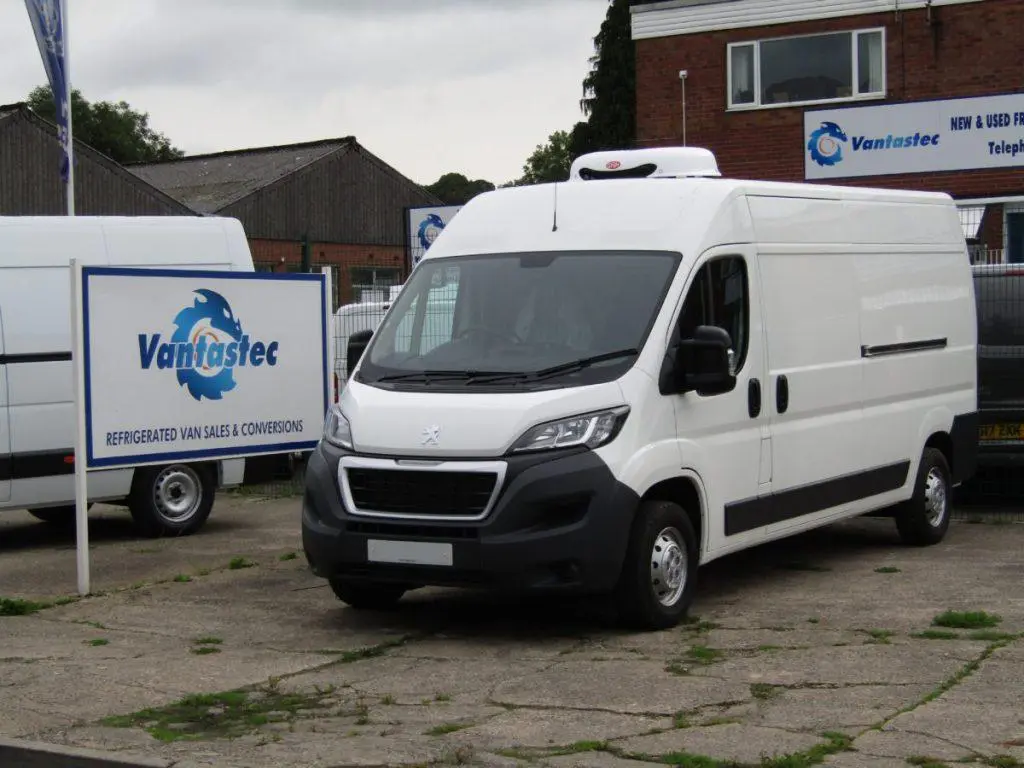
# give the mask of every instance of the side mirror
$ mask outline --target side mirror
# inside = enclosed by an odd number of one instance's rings
[[[356,366],[369,343],[373,334],[373,330],[361,330],[351,335],[348,340],[346,355],[346,365],[349,377]]]
[[[694,391],[703,396],[722,394],[730,391],[735,387],[734,356],[730,334],[722,328],[711,326],[699,326],[691,339],[680,340],[674,351],[674,366],[676,388],[679,393]]]

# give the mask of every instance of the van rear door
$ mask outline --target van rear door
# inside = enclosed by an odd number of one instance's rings
[[[1024,269],[1000,269],[982,268],[975,270],[975,292],[978,320],[978,382],[980,421],[980,439],[983,444],[1017,445],[1024,451]]]
[[[7,367],[5,353],[3,326],[3,307],[0,305],[0,503],[10,499],[13,470],[13,459],[11,448],[8,409]]]

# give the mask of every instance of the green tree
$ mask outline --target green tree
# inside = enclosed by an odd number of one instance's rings
[[[135,111],[124,100],[116,103],[104,101],[89,103],[77,89],[73,89],[71,102],[72,110],[72,126],[74,138],[84,143],[119,163],[150,162],[173,159],[184,156],[183,151],[174,147],[166,136],[150,128],[148,113]],[[43,85],[32,90],[27,101],[28,107],[41,117],[55,122],[56,108],[50,85]]]
[[[434,183],[424,187],[448,205],[463,205],[478,194],[495,189],[495,184],[482,179],[470,180],[464,174],[451,172],[444,174]]]
[[[635,73],[635,44],[632,39],[630,7],[648,0],[610,0],[606,16],[594,40],[595,52],[590,61],[591,70],[583,81],[583,97],[580,102],[580,107],[587,119],[576,124],[571,132],[570,153],[573,159],[587,152],[634,147],[635,141],[636,102]]]
[[[523,166],[523,175],[512,184],[516,185],[524,185],[562,181],[567,181],[571,164],[569,149],[570,135],[565,131],[556,131],[550,135],[547,143],[538,145]]]

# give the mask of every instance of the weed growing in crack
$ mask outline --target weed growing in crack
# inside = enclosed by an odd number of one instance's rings
[[[190,652],[195,655],[210,655],[220,653],[222,649],[211,646],[198,646],[190,649]]]
[[[229,570],[238,570],[253,567],[257,564],[256,563],[244,557],[240,556],[231,559],[228,566]]]
[[[47,603],[33,601],[16,598],[8,598],[0,597],[0,616],[10,617],[17,616],[24,616],[32,614],[50,607]]]
[[[444,723],[433,727],[424,732],[424,735],[435,736],[439,736],[452,733],[471,727],[472,723]]]
[[[963,612],[947,611],[933,618],[932,625],[942,627],[964,629],[980,629],[996,627],[1002,621],[1002,617],[996,614],[990,614],[984,611]]]
[[[921,768],[949,768],[949,766],[938,759],[926,756],[910,756],[904,759],[909,765],[918,766]]]
[[[291,561],[297,559],[298,555],[296,552],[291,552],[283,554],[279,557],[279,561],[284,562]]]
[[[172,580],[173,582],[180,583],[186,583],[192,581],[192,577],[186,574],[177,574]]]
[[[755,699],[765,701],[773,699],[781,694],[781,689],[777,686],[764,683],[751,683],[750,688],[751,694]]]
[[[109,640],[105,638],[95,638],[84,642],[93,647],[105,646],[109,644]]]
[[[205,637],[201,637],[195,640],[195,645],[219,645],[223,643],[223,641],[221,638],[213,636],[207,636]]]
[[[385,694],[381,699],[380,703],[386,706],[395,705],[395,697],[390,694]]]
[[[874,569],[874,573],[885,574],[889,574],[900,573],[902,569],[892,566],[885,566]]]
[[[436,694],[433,701],[440,702],[451,702],[452,698],[451,694],[442,692]]]
[[[990,629],[988,630],[978,630],[970,633],[968,636],[969,640],[991,642],[989,643],[1009,641],[1016,639],[1018,635],[1008,633],[1004,633]]]
[[[929,629],[916,633],[912,633],[911,637],[918,639],[939,640],[954,640],[960,637],[958,633],[947,630],[939,630]]]
[[[893,631],[881,629],[871,629],[867,630],[863,630],[869,637],[868,643],[873,644],[890,644],[890,638],[894,635]]]
[[[688,653],[689,658],[698,663],[705,665],[713,663],[723,657],[723,653],[721,650],[701,645],[690,646]]]

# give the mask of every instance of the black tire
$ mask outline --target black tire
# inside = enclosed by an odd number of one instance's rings
[[[214,469],[206,465],[173,464],[159,467],[144,467],[136,469],[128,504],[135,526],[143,536],[153,538],[192,535],[204,525],[211,512],[216,490],[216,478]]]
[[[677,503],[656,500],[642,503],[633,522],[624,563],[616,590],[616,602],[620,616],[628,625],[647,630],[657,630],[676,626],[685,616],[692,602],[699,562],[699,541],[687,514]],[[656,573],[665,571],[667,565],[679,570],[666,581],[660,581],[662,591],[670,591],[663,599],[659,598]],[[673,588],[672,582],[680,577],[684,581]]]
[[[355,581],[338,578],[332,578],[328,580],[332,590],[337,598],[351,607],[358,610],[387,610],[395,607],[408,589],[404,585],[398,584]]]
[[[930,546],[941,542],[945,536],[949,526],[952,501],[951,474],[947,460],[940,450],[932,448],[925,448],[915,482],[914,494],[911,499],[896,507],[894,516],[899,535],[904,544],[912,546]]]

